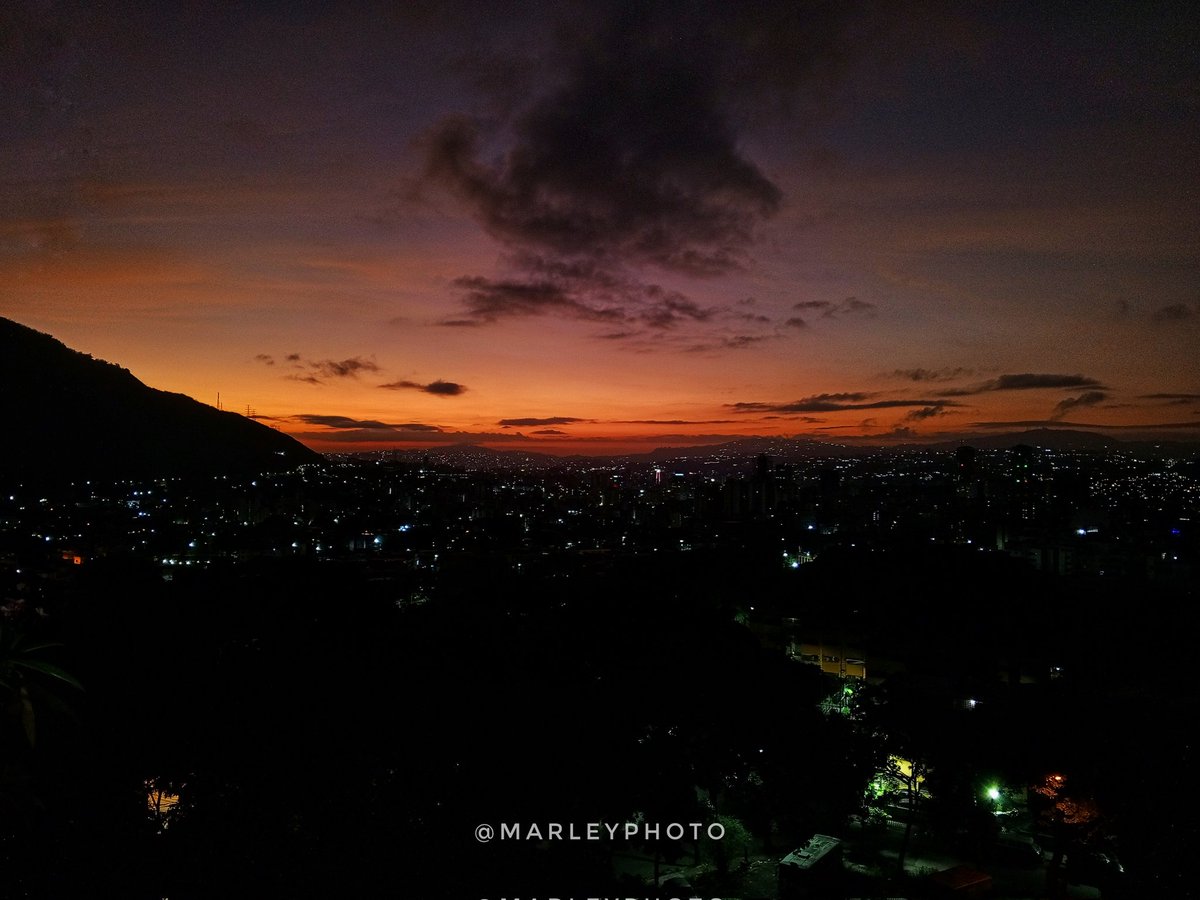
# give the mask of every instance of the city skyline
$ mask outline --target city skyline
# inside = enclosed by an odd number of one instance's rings
[[[1083,427],[1118,436],[1195,439],[1200,433],[1197,171],[1195,13],[1174,8],[1049,10],[1035,4],[907,10],[762,4],[736,10],[701,4],[528,4],[501,18],[478,4],[428,3],[391,11],[345,3],[310,12],[268,7],[180,12],[135,8],[124,18],[68,3],[6,11],[4,212],[0,216],[0,263],[8,289],[0,313],[131,371],[146,384],[254,415],[322,451],[469,443],[553,453],[614,453],[756,435],[881,442],[961,438],[1029,427]]]

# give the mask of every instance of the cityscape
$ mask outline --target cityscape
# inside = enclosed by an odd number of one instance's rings
[[[0,8],[0,898],[36,900],[396,900],[1134,900],[1200,897],[1191,862],[1199,831],[1189,799],[1200,707],[1193,662],[1200,633],[1200,128],[1200,5],[763,0],[447,0],[197,3],[12,0]]]
[[[1132,577],[1184,585],[1192,575],[1200,487],[1194,447],[1179,444],[1156,448],[1157,452],[1054,450],[1021,443],[1018,435],[1008,450],[868,450],[782,441],[754,441],[688,451],[664,462],[622,458],[536,458],[473,447],[331,455],[326,461],[250,477],[168,478],[13,487],[3,504],[5,537],[38,548],[47,559],[77,562],[115,554],[147,560],[170,574],[173,567],[202,569],[263,558],[373,561],[415,577],[433,575],[466,559],[489,559],[515,575],[537,567],[546,556],[634,557],[743,548],[750,556],[794,569],[828,554],[953,547],[1024,561],[1034,571],[1065,575]],[[796,458],[778,462],[771,449]]]
[[[1200,457],[1188,445],[1104,445],[1061,431],[1014,441],[1008,448],[875,449],[766,439],[632,457],[554,458],[470,446],[347,454],[249,474],[9,483],[0,502],[0,570],[8,673],[23,671],[38,730],[25,741],[11,718],[5,792],[24,827],[5,834],[6,877],[13,896],[85,896],[89,885],[128,896],[329,896],[348,887],[360,895],[505,896],[935,897],[985,888],[1010,898],[1187,896],[1188,812],[1163,796],[1161,772],[1190,770],[1196,697],[1188,682],[1200,537]],[[527,839],[481,843],[472,829],[492,824]],[[670,837],[646,823],[704,823]],[[629,836],[562,839],[589,826]],[[126,862],[97,875],[97,857]]]

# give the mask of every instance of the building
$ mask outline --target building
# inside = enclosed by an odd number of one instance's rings
[[[842,875],[842,841],[835,837],[815,833],[804,846],[789,853],[778,863],[778,895],[781,900],[791,900],[795,898],[826,898],[833,895]]]
[[[862,650],[843,643],[826,643],[822,641],[814,643],[792,641],[788,647],[788,655],[793,659],[801,662],[819,666],[822,672],[844,678],[866,679],[866,668],[865,655]]]

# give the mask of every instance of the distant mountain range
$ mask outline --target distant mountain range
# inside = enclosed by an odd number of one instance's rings
[[[879,454],[922,451],[950,453],[965,445],[984,451],[1007,450],[1022,445],[1062,452],[1104,453],[1120,449],[1148,457],[1195,457],[1200,451],[1200,443],[1185,441],[1124,441],[1104,435],[1070,429],[1037,428],[1025,431],[973,436],[969,439],[881,446],[858,442],[847,444],[797,437],[747,437],[714,444],[666,447],[643,453],[614,456],[555,455],[520,449],[498,449],[468,444],[372,452],[413,466],[425,462],[458,467],[470,471],[501,469],[553,468],[572,465],[650,465],[689,468],[702,460],[706,470],[715,475],[745,470],[748,463],[763,454],[776,463],[825,458],[861,458]]]
[[[707,446],[684,448],[676,447],[660,448],[640,457],[652,461],[691,459],[701,456],[755,456],[764,454],[780,461],[836,456],[849,457],[920,450],[939,452],[951,452],[965,445],[981,450],[1005,450],[1022,445],[1057,451],[1101,453],[1121,449],[1146,455],[1193,455],[1200,451],[1200,442],[1168,440],[1150,442],[1142,440],[1130,441],[1092,432],[1072,429],[1036,428],[1023,431],[976,435],[948,440],[938,440],[936,435],[930,441],[881,446],[864,441],[847,444],[799,437],[795,438],[750,437]]]
[[[240,415],[221,411],[183,395],[149,388],[123,368],[70,349],[53,337],[0,317],[0,419],[5,425],[5,435],[0,444],[0,478],[81,480],[93,477],[146,477],[243,473],[290,468],[305,462],[321,461],[321,457],[290,437]]]
[[[1021,445],[1061,451],[1101,452],[1132,443],[1119,440],[1109,436],[1092,432],[1069,429],[1037,428],[1025,431],[973,436],[969,441],[942,441],[925,445],[929,450],[954,449],[965,444],[981,450],[1002,450]]]

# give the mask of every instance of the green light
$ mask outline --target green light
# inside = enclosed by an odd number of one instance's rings
[[[988,798],[994,801],[1000,799],[1001,794],[999,788],[995,786],[992,786],[986,789],[986,794]]]

